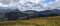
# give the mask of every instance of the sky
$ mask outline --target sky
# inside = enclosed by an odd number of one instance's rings
[[[60,0],[0,0],[0,6],[3,7],[8,7],[13,8],[17,8],[22,11],[29,10],[33,10],[40,11],[49,10],[56,9],[60,9]]]

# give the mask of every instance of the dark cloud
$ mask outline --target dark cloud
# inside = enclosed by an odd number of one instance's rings
[[[8,4],[12,1],[10,0],[0,0],[0,3],[4,4]]]
[[[12,0],[15,2],[19,2],[21,0]]]
[[[0,3],[5,4],[9,4],[14,2],[15,3],[20,1],[18,0],[0,0]]]

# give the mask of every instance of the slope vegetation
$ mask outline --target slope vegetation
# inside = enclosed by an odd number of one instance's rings
[[[48,17],[40,18],[36,18],[28,20],[20,20],[10,21],[6,21],[0,22],[0,25],[3,26],[60,26],[60,16],[55,16],[53,17]]]

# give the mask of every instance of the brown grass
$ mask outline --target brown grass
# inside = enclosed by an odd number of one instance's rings
[[[12,26],[10,25],[14,26],[12,25],[17,26],[60,26],[60,16],[55,16],[57,17],[50,17],[46,18],[48,17],[44,18],[36,18],[28,20],[21,20],[9,21],[0,22],[0,25],[3,26]]]

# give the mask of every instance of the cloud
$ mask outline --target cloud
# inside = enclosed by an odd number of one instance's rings
[[[22,6],[23,10],[30,10],[31,9],[31,10],[37,10],[38,12],[39,10],[42,11],[42,10],[48,10],[48,9],[56,9],[60,7],[60,0],[53,0],[53,1],[52,0],[37,0],[37,1],[36,0],[35,1],[33,0],[33,2],[30,1],[30,3],[26,3],[29,2],[29,1],[25,1],[23,0],[20,2],[20,6]],[[28,6],[26,7],[26,6]],[[27,8],[27,7],[29,7]],[[21,2],[22,2],[22,3]]]
[[[9,7],[7,6],[11,7],[14,6],[12,7],[16,7],[16,3],[17,4],[19,0],[0,0],[0,6],[5,7]]]
[[[48,3],[47,8],[55,9],[59,9],[57,8],[60,7],[60,0],[56,0],[56,2],[51,4],[49,4]]]
[[[0,3],[4,4],[8,4],[12,1],[10,0],[0,0]]]
[[[24,11],[25,10],[34,10],[41,11],[51,9],[59,9],[60,7],[60,0],[54,0],[56,1],[52,0],[54,1],[50,0],[52,1],[48,0],[0,0],[0,6],[7,7],[12,7],[19,8],[19,9]]]

